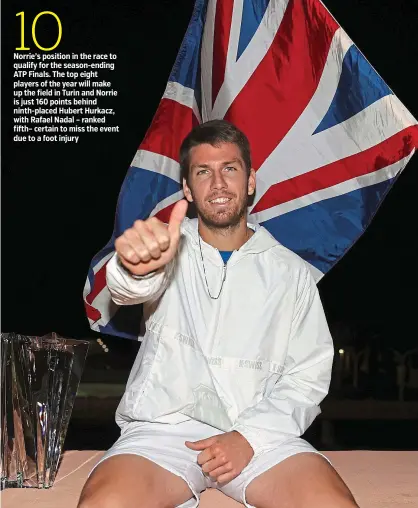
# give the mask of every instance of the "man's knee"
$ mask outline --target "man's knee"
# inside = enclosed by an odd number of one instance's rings
[[[94,492],[82,495],[78,503],[77,508],[124,508],[128,508],[122,497],[113,492],[107,492],[106,494],[99,489]]]
[[[318,496],[313,495],[303,501],[293,498],[284,496],[284,501],[283,506],[288,506],[294,508],[359,508],[359,506],[351,495],[330,494],[332,495]],[[264,498],[262,496],[258,497],[259,501],[253,505],[259,508],[275,508],[277,505],[277,498]],[[247,501],[252,504],[255,502],[254,499],[247,497]]]
[[[271,508],[278,499],[282,501],[284,506],[303,508],[359,508],[348,488],[336,471],[324,458],[319,455],[311,453],[300,453],[285,460],[263,473],[252,481],[247,487],[246,496],[249,503],[260,508]]]
[[[191,498],[193,494],[184,480],[147,459],[133,455],[120,455],[107,459],[94,470],[82,490],[77,508],[137,508],[139,501],[142,508],[167,508],[179,505]]]
[[[149,508],[153,507],[158,508],[165,508],[167,506],[167,500],[162,499],[158,492],[152,490],[145,491],[141,489],[138,492],[134,502],[132,496],[128,497],[123,492],[119,492],[115,489],[103,488],[98,488],[93,491],[81,495],[77,508],[133,508],[139,505],[144,508]]]

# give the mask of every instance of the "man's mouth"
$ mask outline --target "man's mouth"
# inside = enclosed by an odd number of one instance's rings
[[[224,197],[219,197],[208,201],[211,203],[214,204],[225,204],[232,200],[230,199],[232,198]]]

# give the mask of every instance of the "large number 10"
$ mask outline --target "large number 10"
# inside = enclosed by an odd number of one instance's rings
[[[44,11],[37,14],[33,21],[32,26],[32,38],[36,46],[41,50],[46,51],[50,51],[56,48],[59,44],[61,40],[62,34],[62,25],[60,20],[58,16],[54,12],[48,11]],[[47,14],[51,15],[57,20],[58,28],[58,37],[56,43],[52,47],[46,48],[40,46],[36,38],[35,30],[37,21],[41,16]],[[29,50],[31,48],[25,47],[24,40],[24,13],[23,11],[15,15],[17,16],[21,16],[21,47],[15,48],[17,50]]]

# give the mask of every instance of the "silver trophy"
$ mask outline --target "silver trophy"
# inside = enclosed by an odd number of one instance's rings
[[[11,333],[2,333],[1,338],[1,489],[13,487],[49,488],[53,485],[58,468],[61,453],[81,376],[84,368],[89,342],[64,338],[52,333],[41,337],[27,336]]]

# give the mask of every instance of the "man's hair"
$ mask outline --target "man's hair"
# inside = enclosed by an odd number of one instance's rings
[[[189,177],[190,155],[191,149],[202,144],[209,144],[216,147],[223,143],[233,143],[239,147],[243,161],[249,176],[251,167],[251,157],[249,141],[243,132],[229,122],[220,119],[208,121],[193,128],[183,141],[180,148],[180,163],[181,175],[187,182]]]

